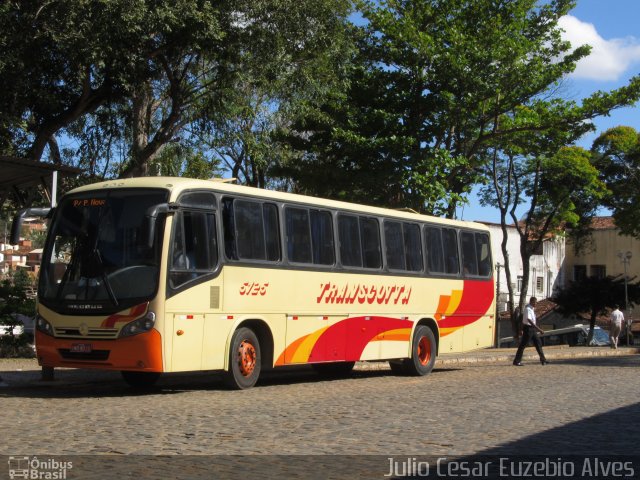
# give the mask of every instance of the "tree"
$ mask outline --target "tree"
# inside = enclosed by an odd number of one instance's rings
[[[608,314],[608,309],[612,309],[616,305],[623,305],[625,301],[624,276],[608,276],[603,278],[593,277],[586,277],[580,280],[571,282],[556,295],[553,300],[558,304],[562,312],[568,314],[575,314],[590,313],[590,329],[587,343],[591,343],[597,316]],[[640,303],[640,281],[628,283],[627,287],[630,306]]]
[[[640,204],[638,194],[640,190],[640,133],[631,127],[619,126],[603,132],[594,142],[591,150],[594,157],[594,164],[599,168],[602,181],[605,182],[611,194],[605,199],[605,205],[612,209],[616,224],[622,234],[634,236],[640,239]]]
[[[33,281],[27,272],[21,269],[19,269],[12,274],[6,277],[0,284],[0,324],[7,329],[8,335],[0,337],[0,351],[3,355],[8,352],[13,356],[12,352],[22,349],[31,339],[24,335],[17,337],[14,336],[14,328],[22,324],[17,315],[33,316],[35,312],[35,300],[27,297],[26,292],[28,287],[33,286]]]
[[[288,172],[305,192],[323,194],[326,190],[333,196],[357,194],[374,203],[397,207],[410,207],[421,212],[454,216],[456,206],[463,202],[473,186],[484,181],[485,167],[490,161],[494,145],[525,133],[540,134],[559,128],[576,131],[591,129],[589,120],[618,106],[632,104],[640,96],[640,78],[634,78],[627,87],[608,93],[599,92],[578,104],[557,99],[557,91],[564,77],[574,70],[577,61],[589,53],[589,46],[573,47],[561,39],[558,19],[575,5],[571,0],[544,2],[533,0],[500,1],[496,0],[389,0],[362,3],[362,12],[365,22],[356,36],[358,51],[347,77],[350,86],[343,97],[335,96],[319,108],[307,112],[297,126],[298,142],[303,149],[312,144],[314,149],[306,151],[302,167]],[[327,172],[315,184],[308,171]]]
[[[148,174],[150,165],[169,143],[189,142],[187,126],[210,117],[222,104],[225,90],[232,88],[238,75],[243,74],[269,81],[286,77],[292,81],[291,87],[309,76],[324,61],[323,54],[332,48],[331,38],[340,36],[350,3],[337,0],[287,2],[283,0],[242,0],[215,2],[204,0],[159,1],[84,0],[77,2],[5,2],[0,8],[0,43],[8,54],[0,60],[0,86],[4,91],[0,103],[0,151],[39,160],[47,150],[54,161],[61,161],[66,152],[59,150],[57,139],[62,132],[82,140],[82,155],[93,175],[111,171],[123,176]],[[96,165],[96,155],[106,163],[119,152],[120,165]]]
[[[579,147],[561,147],[551,155],[538,147],[538,154],[530,157],[524,153],[533,150],[528,142],[537,140],[526,137],[519,150],[516,144],[505,146],[502,156],[495,150],[491,169],[492,183],[482,189],[482,203],[497,206],[500,212],[503,234],[502,247],[505,263],[513,332],[517,336],[519,328],[516,324],[515,306],[507,248],[507,215],[515,227],[520,238],[520,253],[523,269],[522,288],[518,309],[523,312],[527,297],[531,255],[542,250],[544,241],[555,235],[562,235],[567,230],[578,241],[587,233],[590,222],[607,191],[604,185],[598,178],[598,171],[590,162],[590,153]],[[516,209],[526,205],[526,212],[523,218],[517,218]],[[553,144],[547,146],[553,153]],[[538,145],[544,145],[540,138]]]

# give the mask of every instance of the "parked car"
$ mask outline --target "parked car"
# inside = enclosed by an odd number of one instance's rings
[[[548,346],[553,345],[586,346],[589,332],[589,325],[578,324],[573,326],[546,331],[540,335],[543,344]],[[595,326],[594,334],[589,346],[606,346],[610,345],[609,333],[599,327]],[[500,347],[514,347],[518,345],[512,337],[501,338],[499,343]]]
[[[33,335],[35,330],[35,319],[31,317],[25,315],[19,314],[12,314],[13,317],[22,323],[13,327],[13,335],[17,336],[25,333]],[[11,332],[11,327],[8,325],[0,325],[0,336],[9,335]]]

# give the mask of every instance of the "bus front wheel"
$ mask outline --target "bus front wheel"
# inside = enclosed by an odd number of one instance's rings
[[[415,330],[412,345],[412,353],[411,357],[405,361],[405,367],[408,374],[418,376],[422,376],[426,375],[432,371],[435,364],[437,348],[434,334],[431,329],[424,325],[420,325]]]
[[[237,389],[245,389],[253,387],[257,381],[261,370],[261,355],[259,341],[253,330],[243,327],[236,330],[232,338],[229,363],[229,368],[226,373],[225,382],[230,388]]]

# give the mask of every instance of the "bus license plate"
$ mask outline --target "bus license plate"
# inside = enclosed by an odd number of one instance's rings
[[[80,343],[73,343],[70,350],[73,353],[91,353],[92,351],[92,344]]]

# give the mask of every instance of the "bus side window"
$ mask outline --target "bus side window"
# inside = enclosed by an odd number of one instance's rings
[[[415,224],[403,223],[404,246],[406,261],[406,270],[416,272],[423,271],[423,264],[422,245],[419,225]]]
[[[225,248],[226,257],[232,260],[256,260],[279,261],[281,257],[280,252],[280,239],[277,208],[275,204],[228,198],[222,200],[222,212]]]
[[[405,266],[405,248],[402,231],[401,222],[385,221],[384,226],[386,249],[386,256],[388,268],[395,270],[402,270]]]
[[[311,210],[310,213],[313,263],[323,265],[333,265],[335,262],[335,251],[332,218],[331,213],[327,211]]]
[[[285,214],[287,252],[290,261],[300,263],[312,263],[311,246],[311,235],[309,221],[309,210],[301,208],[285,207]]]
[[[218,261],[215,222],[213,213],[183,211],[176,213],[174,219],[174,231],[171,258],[170,284],[173,288],[213,271]]]
[[[445,260],[445,273],[455,275],[460,274],[459,257],[457,239],[457,234],[455,229],[447,228],[442,228],[443,241],[443,245]]]
[[[478,276],[478,265],[476,256],[475,241],[474,234],[469,232],[462,232],[461,237],[462,250],[463,266],[465,275]]]
[[[360,217],[360,226],[363,257],[363,265],[365,268],[378,269],[382,267],[380,232],[378,221],[377,219],[364,217]]]
[[[340,245],[340,258],[342,265],[349,267],[362,267],[362,257],[358,216],[340,214],[338,217],[338,230]]]
[[[480,276],[486,277],[490,276],[492,272],[491,265],[490,244],[488,235],[480,233],[475,233],[476,247],[476,252],[478,263],[478,272]]]
[[[444,260],[444,254],[441,233],[441,229],[437,227],[426,227],[426,236],[425,234],[426,249],[428,260],[428,271],[431,273],[445,273]]]

